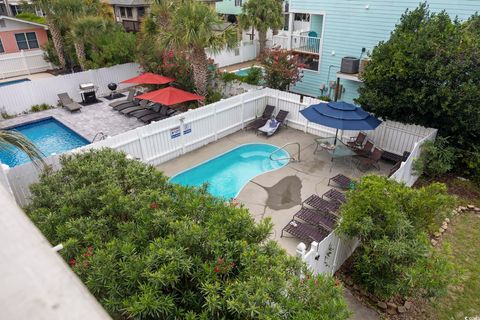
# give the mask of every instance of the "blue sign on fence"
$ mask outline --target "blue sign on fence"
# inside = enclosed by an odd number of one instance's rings
[[[180,127],[175,127],[170,130],[171,139],[173,139],[179,137],[181,133]]]
[[[184,124],[184,129],[183,134],[187,134],[192,132],[191,125],[192,124],[186,123],[188,124]]]

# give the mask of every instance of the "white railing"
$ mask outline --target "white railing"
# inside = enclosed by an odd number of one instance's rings
[[[52,65],[44,59],[44,50],[23,51],[23,50],[17,53],[1,54],[0,57],[0,80],[9,77],[13,77],[32,74],[33,73],[43,72],[47,70],[54,69]]]
[[[300,35],[293,35],[292,38],[291,44],[292,48],[290,48],[294,51],[306,53],[319,54],[320,50],[320,38],[316,37],[312,37]]]
[[[9,114],[18,114],[30,110],[32,105],[44,103],[56,106],[58,100],[57,93],[67,92],[72,98],[77,101],[81,99],[79,92],[79,84],[84,83],[92,83],[98,86],[98,90],[97,95],[107,95],[110,91],[107,86],[110,82],[118,83],[121,81],[130,78],[139,74],[140,70],[139,65],[134,63],[127,63],[129,64],[117,65],[112,67],[99,69],[53,77],[38,79],[0,87],[0,109]],[[120,85],[121,89],[127,87],[126,85]]]
[[[321,38],[315,37],[310,37],[307,35],[293,35],[289,36],[281,35],[275,35],[273,38],[273,45],[287,50],[291,50],[304,53],[316,54],[320,54]]]

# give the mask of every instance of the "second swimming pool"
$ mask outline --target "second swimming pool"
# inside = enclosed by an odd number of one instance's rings
[[[191,186],[200,186],[205,183],[209,183],[208,190],[212,195],[228,199],[235,198],[238,194],[249,181],[258,175],[281,168],[288,164],[288,160],[289,154],[284,150],[279,150],[270,158],[271,153],[278,149],[276,146],[267,144],[245,144],[180,173],[171,178],[170,182]]]

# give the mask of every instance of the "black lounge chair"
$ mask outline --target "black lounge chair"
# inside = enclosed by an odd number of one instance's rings
[[[305,208],[301,208],[294,216],[294,218],[300,219],[312,225],[321,227],[327,230],[327,231],[331,231],[335,228],[335,224],[337,220],[336,216],[332,214],[315,210]]]
[[[322,195],[322,198],[327,198],[333,201],[335,201],[342,204],[346,202],[346,199],[345,194],[344,194],[336,189],[333,188],[329,190]]]
[[[141,100],[143,101],[140,101],[139,105],[130,107],[120,110],[119,110],[122,114],[126,115],[130,115],[132,113],[137,111],[150,110],[149,108],[153,107],[155,104],[150,102],[146,100]]]
[[[265,125],[257,129],[257,135],[259,132],[267,134],[267,136],[271,136],[274,135],[285,121],[287,116],[289,112],[284,110],[280,110],[275,118],[275,120],[278,122],[275,128],[274,126],[273,128],[269,126],[270,121],[267,121]]]
[[[284,233],[287,233],[308,243],[309,244],[314,241],[320,242],[328,236],[330,232],[321,227],[319,228],[303,223],[298,221],[292,220],[282,229],[281,237],[284,237]]]
[[[169,108],[165,106],[162,106],[158,112],[154,112],[137,118],[141,121],[145,123],[149,123],[153,121],[158,121],[169,117],[174,111],[172,113],[172,109]]]
[[[120,105],[131,102],[134,100],[135,94],[135,89],[129,89],[129,92],[127,98],[119,101],[115,101],[109,104],[109,106],[114,107],[120,106]]]
[[[271,118],[275,109],[275,106],[270,105],[266,105],[266,106],[263,113],[261,117],[254,120],[254,121],[247,125],[246,129],[253,129],[257,130],[263,126],[264,126],[267,121]]]
[[[112,108],[117,111],[121,111],[128,108],[136,106],[139,106],[141,101],[146,101],[144,100],[138,100],[134,99],[134,100],[130,102],[126,102],[122,104]]]
[[[337,174],[337,175],[329,179],[328,184],[330,187],[331,183],[331,182],[335,182],[339,187],[346,190],[350,188],[353,181],[349,178],[341,174]]]
[[[80,104],[71,99],[68,93],[61,93],[57,95],[59,99],[60,104],[69,111],[72,112],[76,111],[80,111],[82,107]]]
[[[308,206],[320,211],[335,214],[338,210],[340,206],[340,203],[326,200],[316,195],[311,195],[310,197],[305,200],[302,204],[302,207],[305,207],[305,205],[309,205]]]

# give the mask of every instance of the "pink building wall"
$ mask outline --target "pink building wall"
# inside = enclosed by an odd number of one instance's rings
[[[35,28],[30,28],[22,29],[11,31],[6,31],[0,32],[0,37],[3,47],[5,51],[4,53],[13,53],[21,51],[18,49],[15,37],[15,33],[36,32],[37,40],[39,44],[39,49],[31,49],[34,50],[38,50],[43,47],[48,41],[47,34],[46,30],[40,27]]]

